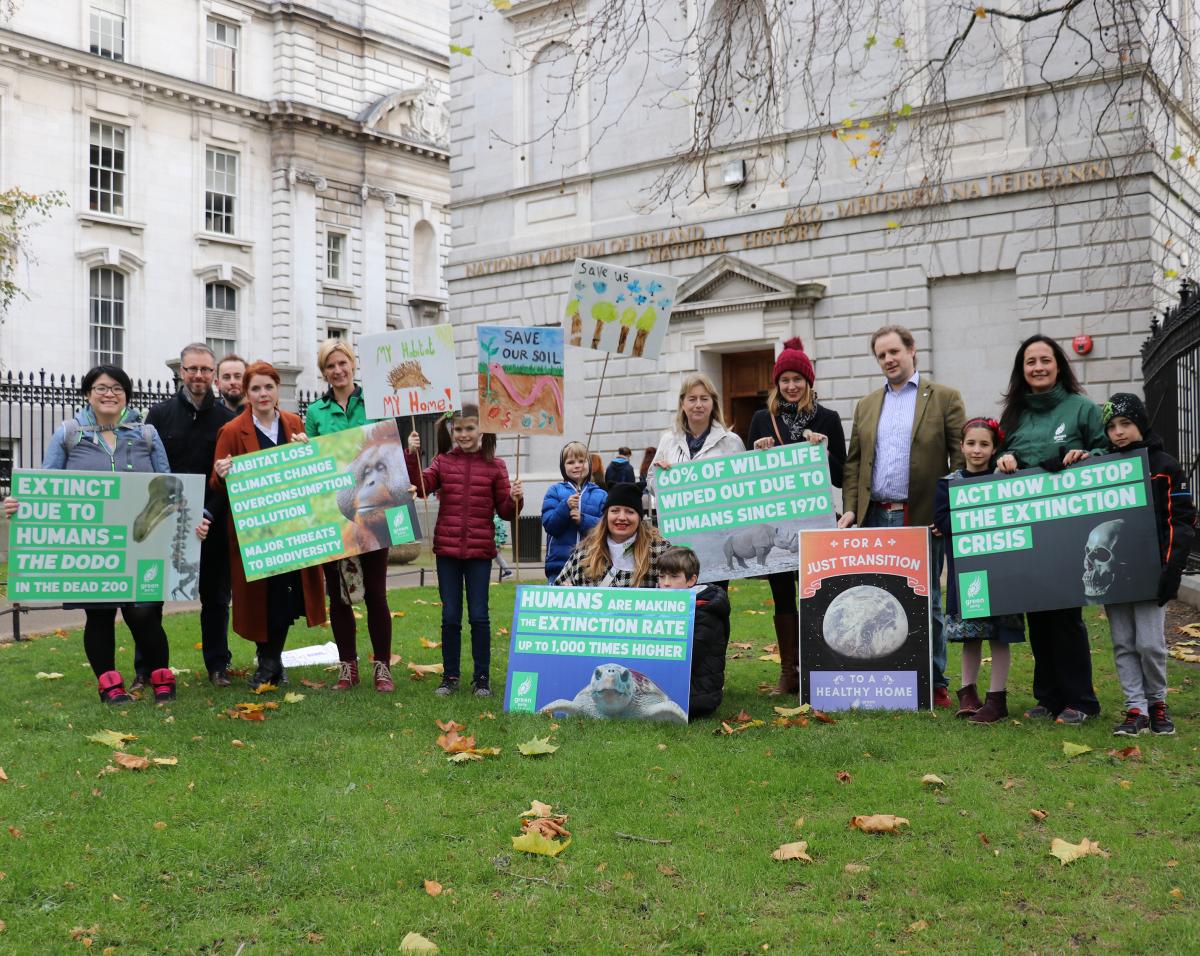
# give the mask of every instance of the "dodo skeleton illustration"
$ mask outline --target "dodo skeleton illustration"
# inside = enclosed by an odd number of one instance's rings
[[[171,592],[174,597],[185,600],[195,598],[195,586],[199,573],[199,564],[187,561],[187,548],[191,532],[190,510],[185,496],[183,482],[173,475],[159,475],[150,481],[148,488],[148,501],[133,523],[133,538],[136,543],[146,540],[159,524],[172,514],[176,515],[170,562],[176,573],[176,582]]]

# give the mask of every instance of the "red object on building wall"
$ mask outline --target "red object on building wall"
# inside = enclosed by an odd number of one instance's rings
[[[1072,344],[1075,352],[1082,356],[1087,355],[1092,351],[1093,345],[1093,338],[1088,335],[1082,334],[1074,337]]]

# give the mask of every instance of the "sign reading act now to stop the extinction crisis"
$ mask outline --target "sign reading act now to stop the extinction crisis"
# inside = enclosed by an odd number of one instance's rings
[[[1031,468],[1008,475],[991,475],[952,480],[949,486],[952,544],[962,615],[964,619],[1096,604],[1150,600],[1156,594],[1160,568],[1156,525],[1145,450],[1093,458],[1056,473]]]

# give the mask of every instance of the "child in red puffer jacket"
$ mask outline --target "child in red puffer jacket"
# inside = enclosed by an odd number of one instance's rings
[[[418,496],[439,493],[439,508],[433,542],[442,608],[442,636],[443,680],[434,693],[444,696],[454,693],[459,686],[463,592],[465,588],[472,643],[474,695],[480,697],[490,697],[490,626],[488,604],[490,569],[497,552],[494,537],[493,515],[498,514],[503,521],[512,521],[521,510],[522,492],[520,480],[510,483],[504,462],[494,457],[496,435],[480,432],[478,410],[475,405],[466,405],[445,422],[450,447],[437,455],[423,473],[423,484],[413,490]],[[412,475],[418,468],[419,440],[415,432],[409,438],[409,468]]]

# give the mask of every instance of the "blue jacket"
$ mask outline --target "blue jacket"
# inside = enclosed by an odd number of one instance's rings
[[[157,431],[153,426],[144,424],[137,409],[129,408],[124,418],[115,430],[116,442],[112,450],[96,434],[97,424],[91,409],[86,406],[75,414],[74,421],[78,427],[69,441],[66,426],[62,425],[55,431],[46,450],[41,467],[45,469],[56,469],[123,472],[127,471],[168,473],[170,469],[167,454]]]
[[[565,480],[551,486],[546,492],[542,507],[542,524],[548,536],[545,566],[547,577],[556,577],[566,563],[580,538],[584,537],[601,520],[607,501],[607,493],[589,480],[584,486],[581,495],[580,505],[581,519],[577,526],[571,518],[567,501],[577,490],[575,485]]]

